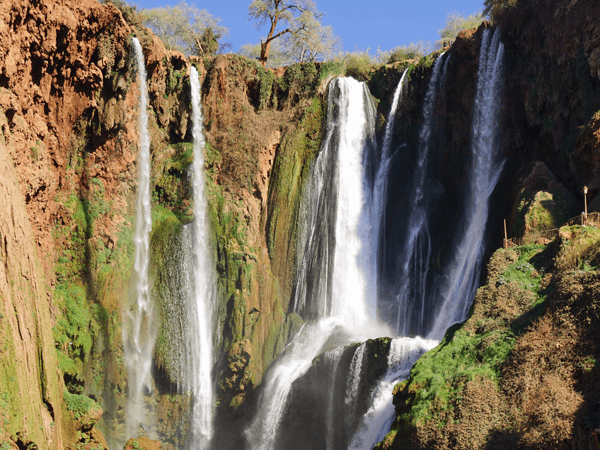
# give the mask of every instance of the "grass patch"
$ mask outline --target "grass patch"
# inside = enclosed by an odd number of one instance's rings
[[[73,412],[75,419],[79,419],[89,413],[93,411],[101,411],[100,406],[92,399],[86,396],[77,394],[73,394],[65,390],[63,396],[67,410]]]

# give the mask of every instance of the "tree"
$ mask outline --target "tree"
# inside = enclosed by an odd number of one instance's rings
[[[333,30],[331,26],[323,26],[319,21],[314,18],[309,18],[304,27],[300,29],[295,33],[291,33],[285,36],[284,45],[284,51],[291,60],[297,62],[310,62],[327,60],[343,50],[341,39],[333,34]]]
[[[232,46],[222,41],[223,37],[228,34],[228,29],[219,25],[220,19],[213,16],[206,10],[200,10],[194,5],[188,5],[185,1],[181,1],[177,6],[167,6],[142,11],[144,18],[144,24],[160,37],[167,49],[180,51],[187,55],[208,56]]]
[[[253,0],[249,7],[249,14],[251,19],[255,19],[257,30],[266,24],[269,26],[269,31],[265,40],[261,40],[261,53],[259,59],[264,66],[269,56],[272,41],[282,36],[285,36],[292,39],[291,43],[296,43],[295,39],[306,39],[311,29],[315,30],[321,27],[321,21],[324,14],[318,11],[315,4],[312,0]],[[288,27],[280,31],[276,32],[280,24]]]
[[[297,62],[309,62],[329,60],[342,51],[341,39],[333,35],[332,26],[323,26],[314,20],[296,34],[290,33],[286,34],[282,39],[272,41],[270,48],[268,59],[265,65],[272,68],[285,66]],[[260,60],[261,52],[261,43],[256,44],[246,44],[242,46],[239,52],[241,55]]]
[[[452,12],[447,14],[445,27],[437,31],[440,36],[438,43],[442,48],[447,43],[455,39],[459,32],[466,29],[477,28],[487,17],[481,12],[474,13],[466,17],[458,12]]]
[[[275,68],[289,65],[295,61],[289,58],[283,47],[283,41],[275,40],[272,44],[270,48],[269,58],[265,66]],[[249,58],[259,60],[261,52],[261,43],[249,44],[242,45],[238,53]]]

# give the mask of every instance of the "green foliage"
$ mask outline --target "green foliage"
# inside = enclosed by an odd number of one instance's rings
[[[548,262],[548,254],[544,252],[546,246],[528,245],[515,248],[517,256],[510,250],[499,249],[495,256],[511,256],[500,260],[505,262],[501,267],[494,286],[480,288],[476,302],[482,302],[467,322],[450,327],[440,345],[423,356],[414,364],[409,380],[395,389],[404,391],[403,413],[398,417],[397,430],[404,426],[422,424],[430,420],[438,421],[440,413],[452,408],[455,403],[460,401],[460,396],[467,382],[485,377],[497,385],[501,375],[501,369],[511,352],[518,336],[538,315],[550,289],[542,285],[543,269]],[[529,304],[518,307],[518,300],[509,298],[516,305],[509,305],[502,295],[523,296]],[[507,285],[514,288],[500,293]],[[530,297],[524,296],[523,293],[532,293]]]
[[[517,261],[509,265],[505,271],[500,275],[496,284],[498,286],[512,282],[516,282],[523,289],[529,290],[533,292],[537,295],[541,295],[540,283],[542,276],[534,265],[540,259],[536,257],[546,246],[535,244],[529,244],[521,246],[515,248],[518,254]],[[546,298],[544,296],[542,300]]]
[[[561,245],[556,260],[556,266],[563,270],[568,270],[591,271],[600,269],[600,229],[593,227],[572,226],[561,228],[561,233],[570,234],[570,239],[561,239]]]
[[[356,51],[352,53],[347,52],[343,57],[343,62],[346,68],[346,75],[355,78],[360,81],[366,81],[371,77],[371,72],[378,68],[381,65],[375,56],[369,54],[369,48],[365,51]]]
[[[92,399],[86,396],[77,394],[73,394],[65,390],[63,396],[67,410],[72,411],[75,419],[79,419],[87,414],[92,411],[96,411],[101,410],[100,406]]]
[[[167,209],[171,212],[176,215],[179,220],[186,223],[193,219],[193,210],[192,205],[189,199],[191,192],[187,172],[194,158],[192,143],[182,142],[165,148],[160,153],[166,159],[161,163],[157,160],[154,162],[163,169],[157,174],[154,182],[153,203],[153,209],[158,208]]]
[[[263,110],[267,108],[272,93],[273,87],[273,82],[275,77],[272,71],[264,71],[260,77],[259,110]]]
[[[516,339],[510,331],[496,331],[486,334],[473,336],[455,326],[449,330],[440,345],[424,355],[418,360],[411,372],[410,384],[408,388],[416,391],[410,405],[410,410],[399,417],[399,421],[414,424],[436,419],[434,411],[441,411],[451,408],[454,402],[466,383],[479,377],[485,377],[497,382],[499,376],[500,366],[506,359],[513,347]]]
[[[481,12],[477,12],[467,16],[457,12],[451,12],[447,14],[445,26],[437,32],[440,36],[440,40],[436,43],[442,48],[449,43],[454,40],[460,31],[468,29],[477,28],[486,18],[485,14]]]

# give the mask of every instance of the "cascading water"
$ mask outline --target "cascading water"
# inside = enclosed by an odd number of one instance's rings
[[[383,214],[387,197],[387,183],[391,162],[395,154],[391,152],[391,144],[395,118],[399,103],[402,97],[405,78],[408,72],[407,68],[401,77],[394,93],[392,104],[388,118],[385,131],[380,159],[377,169],[371,193],[372,200],[369,204],[371,208],[371,218],[370,222],[372,226],[371,239],[369,246],[374,253],[373,260],[369,262],[367,269],[370,273],[370,277],[374,280],[372,285],[377,286],[377,280],[379,269],[379,256],[378,251],[381,237],[380,235],[383,224]],[[372,317],[377,317],[378,300],[370,303],[371,308],[369,312]]]
[[[436,346],[440,342],[433,340],[427,340],[419,338],[405,338],[393,338],[388,356],[388,370],[384,377],[380,380],[372,394],[370,402],[371,406],[364,416],[361,424],[350,445],[349,450],[370,450],[386,435],[395,416],[395,409],[392,402],[393,398],[392,392],[395,385],[399,382],[407,378],[413,365],[422,354]]]
[[[500,96],[499,83],[502,49],[498,36],[490,43],[485,32],[474,116],[472,153],[474,160],[469,177],[465,224],[457,240],[454,263],[442,277],[430,270],[433,244],[429,233],[430,195],[428,184],[430,151],[436,133],[434,112],[438,93],[445,83],[448,58],[437,57],[423,106],[423,119],[409,200],[406,234],[400,256],[400,281],[395,302],[385,301],[382,306],[376,297],[380,258],[378,254],[386,202],[390,163],[395,155],[391,150],[391,138],[397,102],[401,96],[403,81],[398,86],[383,141],[382,151],[378,155],[373,137],[373,109],[365,95],[359,102],[358,82],[338,78],[330,87],[326,137],[303,196],[300,218],[303,224],[299,236],[298,271],[291,309],[309,320],[266,375],[255,420],[245,433],[251,448],[285,448],[281,442],[301,448],[315,447],[363,449],[372,448],[387,432],[394,416],[391,391],[394,384],[407,376],[414,362],[426,351],[436,345],[438,341],[404,337],[392,340],[388,358],[388,370],[370,393],[361,392],[366,343],[351,349],[351,356],[346,356],[341,346],[386,334],[374,320],[377,313],[388,320],[400,336],[418,333],[439,339],[454,321],[464,319],[465,309],[472,300],[481,265],[488,199],[495,186],[502,167],[494,155],[498,106]],[[316,401],[325,411],[319,412],[311,430],[324,436],[295,442],[296,436],[281,439],[280,424],[293,425],[293,411],[285,412],[292,406],[305,409]],[[310,369],[312,376],[329,386],[327,394],[303,405],[301,400],[290,401],[291,392],[308,392],[301,382]],[[360,421],[356,416],[358,404],[364,403],[366,394],[370,406]],[[320,363],[320,373],[310,368],[315,357],[326,350]],[[443,305],[432,328],[431,309]],[[371,329],[365,329],[367,312]],[[348,368],[342,377],[341,364]]]
[[[277,449],[277,434],[293,382],[308,371],[314,358],[327,348],[337,347],[361,340],[388,335],[389,330],[373,322],[368,313],[368,301],[374,301],[375,286],[370,284],[373,280],[364,274],[361,265],[370,250],[365,239],[371,229],[370,218],[364,214],[365,204],[370,198],[370,190],[364,171],[364,152],[373,150],[375,143],[374,137],[375,109],[365,85],[352,79],[340,78],[333,81],[329,88],[329,103],[327,119],[327,135],[312,171],[312,179],[303,198],[303,216],[307,226],[304,232],[306,247],[301,250],[294,309],[317,320],[305,325],[266,375],[256,417],[245,434],[252,449]]]
[[[500,40],[500,30],[491,31],[486,28],[483,33],[480,55],[477,86],[473,116],[471,152],[472,160],[466,203],[465,223],[457,240],[455,256],[444,278],[444,284],[441,290],[442,304],[438,311],[434,324],[429,337],[440,339],[450,325],[465,319],[478,285],[485,247],[484,236],[488,217],[489,199],[499,179],[504,163],[498,159],[499,142],[498,122],[502,96],[502,74],[504,47]]]
[[[429,204],[429,199],[425,194],[425,186],[429,153],[434,121],[434,111],[443,58],[443,52],[434,63],[433,71],[425,98],[423,110],[423,124],[420,131],[418,154],[411,193],[409,199],[409,216],[407,226],[407,234],[402,252],[399,256],[401,271],[399,275],[399,286],[396,305],[389,315],[396,319],[394,324],[398,335],[405,336],[412,334],[422,334],[425,328],[425,314],[427,294],[426,283],[430,268],[431,250],[431,241],[429,233],[427,215]]]
[[[147,78],[142,48],[137,38],[132,39],[136,59],[140,92],[139,136],[140,136],[138,163],[138,192],[136,205],[135,259],[134,266],[136,285],[136,304],[126,312],[123,330],[123,336],[128,385],[127,414],[127,436],[139,436],[141,427],[148,429],[143,404],[143,390],[152,391],[151,374],[152,354],[156,337],[156,326],[154,322],[153,307],[149,292],[149,282],[148,278],[150,233],[152,229],[150,185],[150,139],[148,131],[148,107]]]
[[[194,217],[191,236],[193,282],[192,298],[190,302],[190,328],[187,334],[189,358],[187,363],[184,389],[191,391],[193,398],[193,407],[189,441],[193,443],[193,447],[201,450],[207,448],[213,433],[213,425],[212,421],[214,397],[211,378],[212,358],[212,322],[216,283],[214,269],[213,253],[209,245],[208,206],[204,191],[204,179],[203,175],[204,161],[203,153],[205,144],[203,131],[199,75],[196,68],[192,66],[190,77],[192,104],[192,132],[194,140],[193,181],[192,189],[194,205]]]

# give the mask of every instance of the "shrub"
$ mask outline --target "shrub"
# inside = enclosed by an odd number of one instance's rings
[[[416,43],[411,43],[407,45],[396,47],[388,51],[382,52],[378,50],[378,54],[377,57],[380,63],[387,64],[412,59],[420,58],[430,53],[433,49],[431,42],[422,40]]]
[[[75,419],[79,419],[92,410],[101,410],[100,406],[92,399],[86,396],[77,394],[72,394],[65,390],[63,396],[67,409],[68,410],[73,412]]]
[[[346,67],[346,75],[353,77],[361,81],[366,81],[370,76],[371,69],[377,68],[380,64],[376,57],[369,55],[369,48],[365,51],[347,52],[343,57],[343,61]]]
[[[477,12],[465,17],[464,15],[456,12],[452,12],[447,14],[445,27],[437,31],[440,36],[440,40],[437,43],[441,49],[448,43],[454,40],[460,31],[467,29],[477,28],[486,18],[485,14],[482,12]]]

